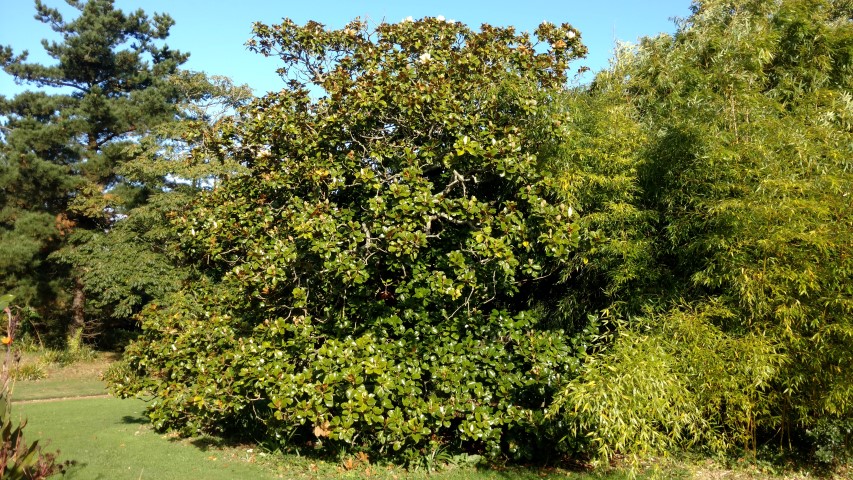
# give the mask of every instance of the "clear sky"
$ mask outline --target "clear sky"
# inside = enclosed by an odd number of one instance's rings
[[[156,12],[169,14],[176,22],[167,41],[169,47],[192,54],[184,68],[231,77],[235,82],[249,84],[257,94],[278,90],[284,85],[275,71],[281,64],[275,59],[266,59],[247,50],[244,44],[250,38],[252,22],[277,23],[286,16],[301,24],[309,20],[316,20],[330,27],[339,28],[355,17],[363,17],[373,24],[382,21],[397,22],[408,16],[416,18],[439,15],[466,23],[475,28],[484,23],[501,26],[512,25],[523,31],[532,31],[544,20],[556,23],[568,22],[578,29],[589,50],[588,58],[580,61],[573,66],[587,65],[594,72],[607,66],[615,40],[634,42],[641,36],[653,36],[661,32],[672,33],[675,28],[671,18],[689,16],[690,0],[455,0],[422,1],[376,0],[371,1],[319,0],[116,0],[115,5],[126,12],[142,8],[150,15]],[[49,62],[40,45],[41,38],[52,38],[50,28],[34,19],[34,5],[32,0],[0,0],[0,45],[11,45],[15,51],[30,50],[30,61]],[[0,71],[0,94],[9,96],[26,88],[15,85],[11,77]],[[75,12],[62,0],[43,0],[47,5],[59,8],[70,20]]]

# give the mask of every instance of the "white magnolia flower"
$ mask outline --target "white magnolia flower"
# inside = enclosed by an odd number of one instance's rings
[[[574,31],[569,31],[567,35],[568,37],[568,38],[572,39],[576,37],[576,35]]]
[[[405,22],[412,22],[414,21],[412,16],[408,16],[401,21]]]
[[[421,63],[425,63],[431,60],[431,56],[429,52],[425,52],[419,56],[419,60]]]
[[[445,21],[445,17],[441,15],[438,15],[435,19],[441,22],[443,22]]]

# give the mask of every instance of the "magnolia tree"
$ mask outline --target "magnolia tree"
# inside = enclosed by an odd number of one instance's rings
[[[358,20],[337,31],[312,21],[301,27],[288,20],[277,26],[257,25],[250,47],[261,54],[280,56],[286,89],[255,101],[218,149],[249,172],[233,176],[174,217],[185,250],[197,261],[198,279],[163,306],[151,308],[144,318],[144,336],[129,349],[127,375],[113,378],[113,387],[126,396],[144,392],[156,395],[148,411],[156,426],[187,432],[252,430],[284,444],[343,447],[413,455],[448,450],[522,457],[551,450],[565,434],[558,422],[545,422],[541,409],[577,367],[587,333],[582,324],[562,325],[551,315],[552,292],[578,258],[581,234],[573,200],[543,168],[566,137],[566,116],[554,100],[566,82],[569,62],[586,54],[575,28],[544,23],[531,35],[483,24],[479,32],[438,17],[372,27]]]

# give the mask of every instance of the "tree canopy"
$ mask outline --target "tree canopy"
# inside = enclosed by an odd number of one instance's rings
[[[574,337],[549,320],[549,293],[576,254],[579,236],[571,200],[542,169],[564,134],[553,101],[566,79],[568,62],[586,53],[578,33],[569,25],[542,24],[536,33],[540,46],[527,35],[485,24],[478,33],[460,24],[429,18],[371,28],[359,20],[337,31],[316,24],[256,25],[256,38],[250,45],[265,55],[277,51],[286,64],[282,72],[293,77],[285,90],[254,101],[236,130],[228,153],[249,171],[229,178],[176,218],[184,251],[205,265],[202,276],[164,308],[146,314],[143,337],[129,352],[131,365],[153,375],[150,382],[131,385],[125,393],[145,389],[161,398],[151,411],[155,424],[193,431],[244,426],[276,438],[300,437],[335,444],[412,454],[425,447],[436,451],[458,442],[496,454],[503,450],[524,458],[559,433],[544,428],[540,406],[549,402],[555,386],[576,367]],[[323,97],[313,100],[307,84],[323,88]]]
[[[176,287],[174,271],[156,242],[109,239],[107,233],[136,208],[146,205],[165,187],[176,189],[170,182],[178,168],[147,168],[146,175],[140,175],[169,145],[194,143],[191,137],[181,137],[191,123],[195,132],[204,132],[198,123],[210,120],[188,110],[206,97],[231,95],[235,105],[247,97],[227,81],[215,86],[205,75],[181,73],[179,68],[189,56],[163,44],[174,21],[166,14],[147,15],[141,10],[128,14],[114,8],[112,0],[94,0],[86,2],[68,1],[79,13],[73,20],[65,20],[58,10],[36,1],[36,19],[59,34],[59,41],[41,42],[54,64],[44,65],[27,62],[27,52],[15,55],[11,47],[2,47],[0,58],[4,70],[19,82],[41,88],[0,100],[0,114],[4,118],[0,168],[0,238],[3,273],[0,285],[50,325],[52,334],[59,333],[70,318],[72,335],[107,318],[123,319],[124,325],[147,302]],[[155,155],[152,144],[158,144],[161,153]]]

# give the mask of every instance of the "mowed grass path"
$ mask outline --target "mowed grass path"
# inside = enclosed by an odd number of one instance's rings
[[[35,381],[17,381],[13,388],[13,401],[18,402],[26,402],[35,400],[56,399],[68,397],[103,395],[107,394],[104,382],[99,379],[111,363],[118,359],[118,355],[110,353],[99,353],[92,359],[64,366],[51,364],[43,369],[48,377]],[[22,365],[41,362],[41,356],[36,353],[27,353],[23,355]]]

